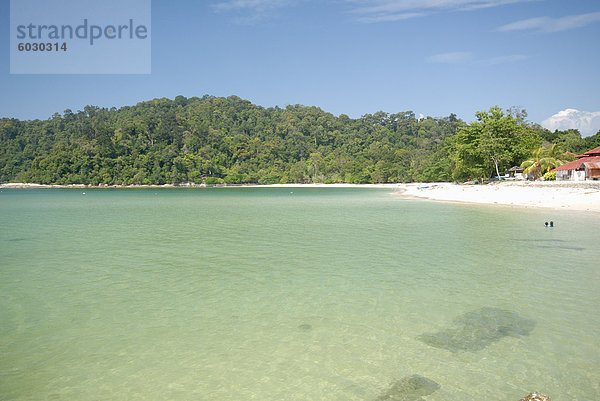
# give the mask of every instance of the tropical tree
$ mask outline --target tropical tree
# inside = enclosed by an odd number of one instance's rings
[[[496,105],[486,112],[480,111],[476,113],[477,121],[473,122],[468,126],[460,128],[456,136],[452,139],[455,162],[455,167],[452,175],[455,180],[460,180],[475,177],[491,177],[494,173],[498,175],[507,168],[521,160],[529,154],[533,148],[539,145],[540,139],[536,133]]]
[[[524,168],[523,174],[530,175],[535,179],[540,177],[545,173],[574,159],[573,155],[561,151],[557,144],[551,144],[553,145],[545,144],[547,145],[537,148],[529,159],[521,163],[521,167]]]

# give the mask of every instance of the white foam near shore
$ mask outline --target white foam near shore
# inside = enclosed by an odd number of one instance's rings
[[[406,196],[443,201],[452,201],[473,203],[536,207],[585,211],[600,213],[600,182],[553,182],[503,182],[484,185],[461,185],[444,183],[401,184],[400,188],[402,195]]]

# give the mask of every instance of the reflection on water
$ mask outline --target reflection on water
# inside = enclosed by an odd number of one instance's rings
[[[480,351],[489,345],[509,336],[515,337],[528,335],[536,324],[533,320],[522,317],[515,313],[501,309],[486,307],[463,315],[454,320],[453,327],[433,333],[427,333],[420,335],[418,339],[433,347],[445,349],[453,352],[464,351]]]
[[[376,401],[422,401],[423,397],[431,394],[440,388],[439,384],[432,380],[419,375],[414,375],[407,377],[405,377],[393,383],[391,387],[382,395],[377,398]]]

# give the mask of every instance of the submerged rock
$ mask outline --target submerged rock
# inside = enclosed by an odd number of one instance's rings
[[[431,394],[439,389],[441,387],[434,381],[419,375],[414,375],[407,377],[405,377],[393,383],[391,387],[382,395],[377,398],[376,401],[422,401],[422,397]]]
[[[302,331],[308,331],[312,329],[312,325],[308,324],[305,323],[298,326],[298,329]]]
[[[452,352],[467,351],[478,351],[503,338],[509,336],[515,337],[528,335],[535,325],[535,321],[520,316],[516,313],[497,308],[482,308],[465,314],[454,320],[453,327],[434,333],[425,333],[416,338],[433,347],[446,349]]]
[[[528,395],[520,400],[518,401],[551,401],[551,398],[545,395],[534,392]]]

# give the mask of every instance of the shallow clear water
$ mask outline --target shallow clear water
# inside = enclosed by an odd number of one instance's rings
[[[600,257],[598,253],[600,215],[406,200],[383,189],[216,188],[198,189],[82,190],[1,190],[0,199],[0,400],[165,400],[377,400],[399,391],[402,400],[517,400],[531,391],[542,391],[556,400],[600,400]],[[557,224],[552,230],[542,227],[550,219]]]

